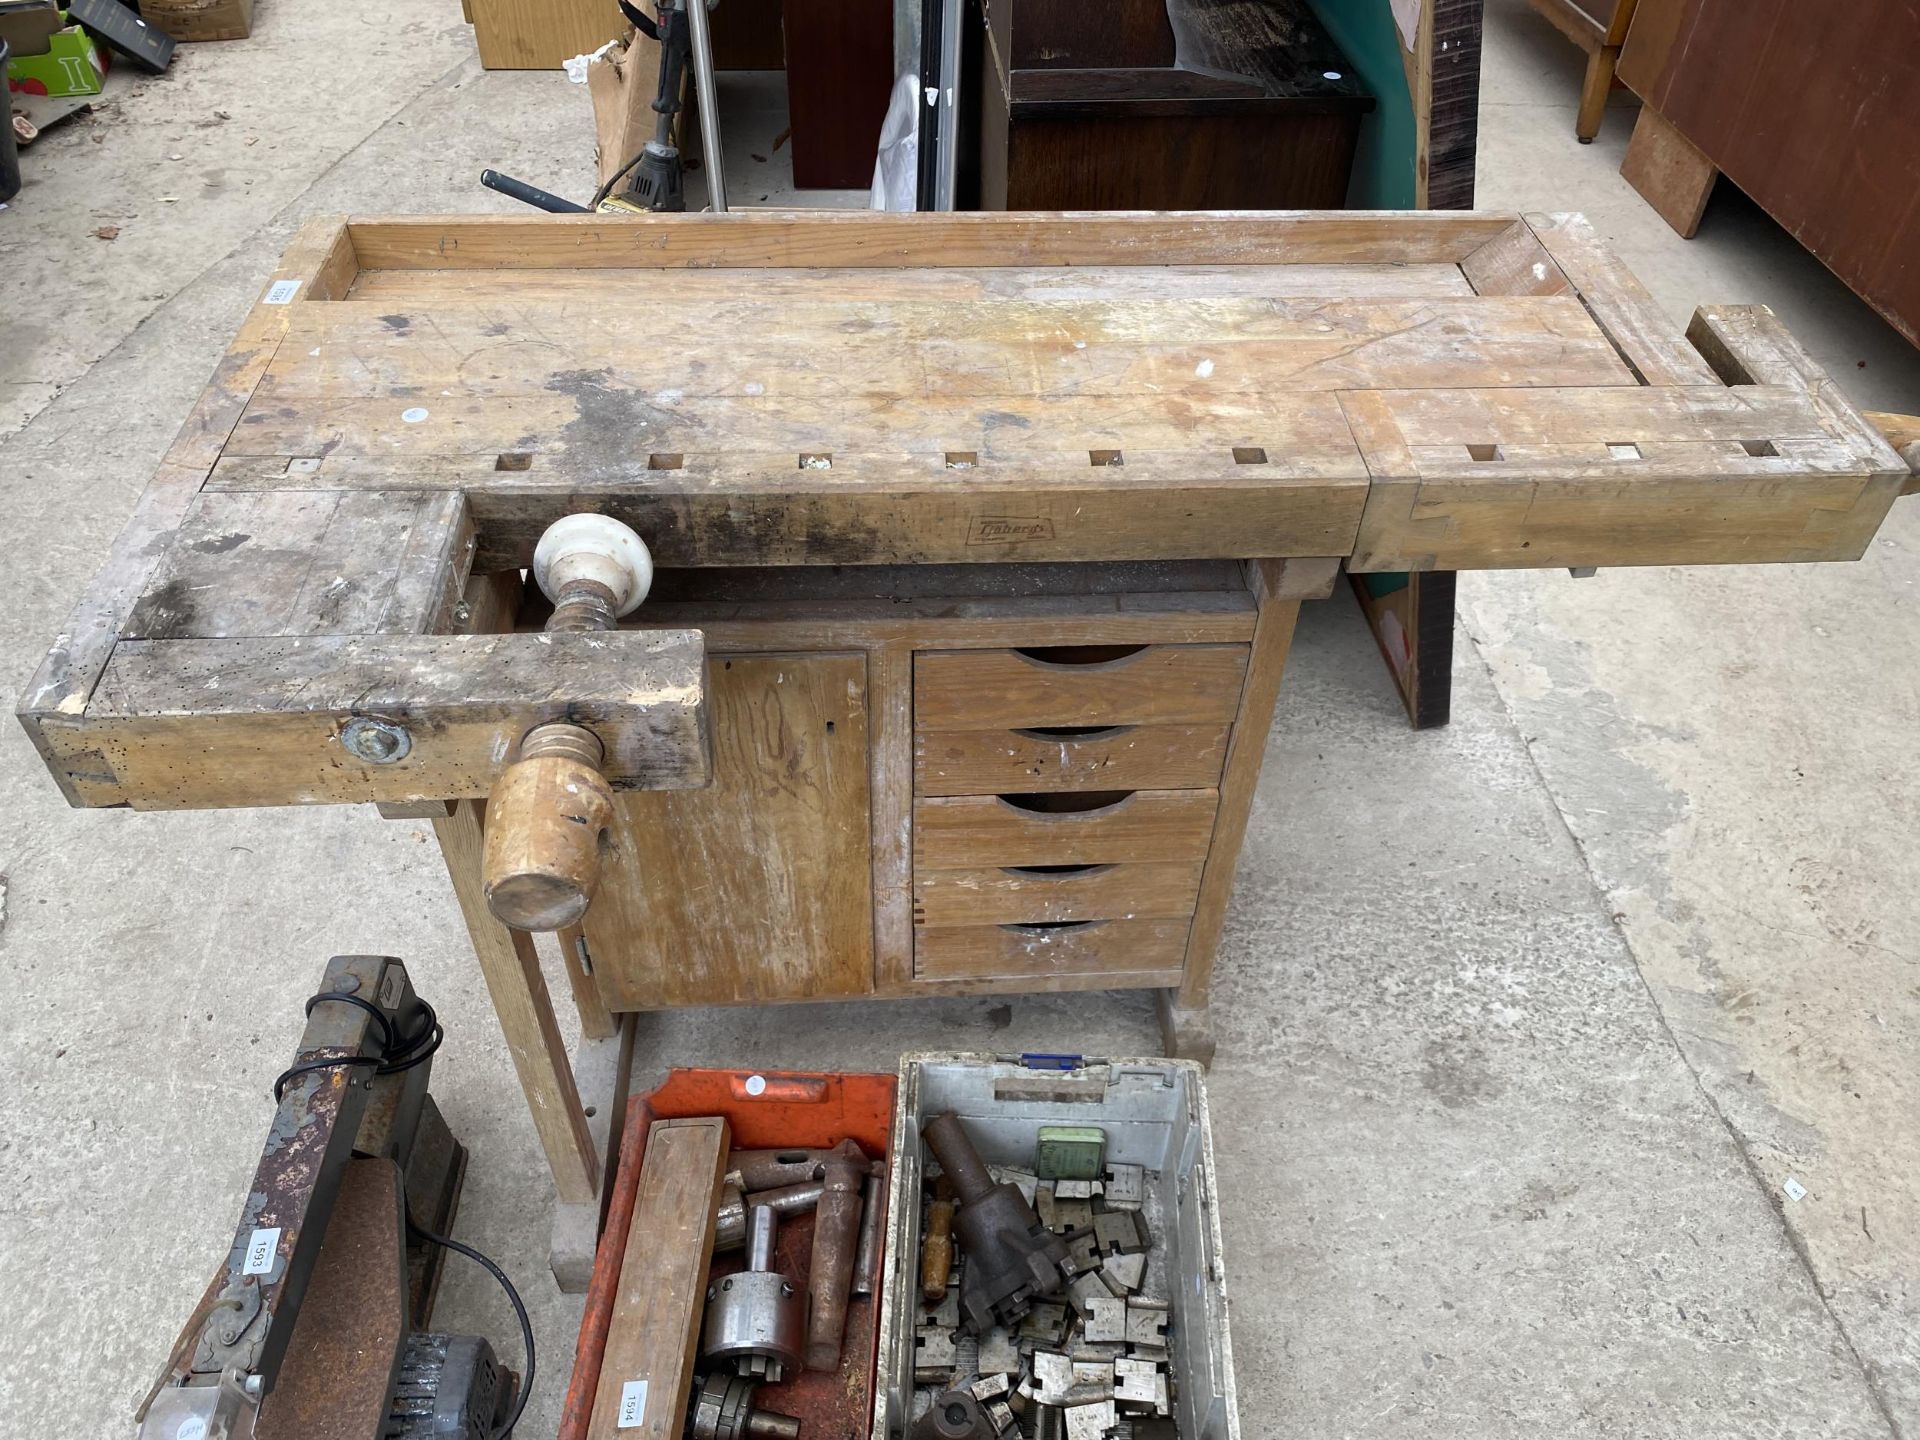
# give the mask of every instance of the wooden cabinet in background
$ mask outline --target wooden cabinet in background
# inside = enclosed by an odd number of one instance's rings
[[[1777,0],[1640,0],[1620,63],[1620,79],[1645,102],[1622,173],[1682,235],[1692,235],[1718,173],[1726,176],[1910,340],[1920,344],[1920,44],[1920,12],[1910,0],[1852,0],[1843,4],[1808,4]]]
[[[986,29],[977,68],[977,188],[980,208],[994,210],[1339,208],[1345,205],[1361,118],[1375,103],[1303,0],[1257,0],[1232,6],[1193,6],[1176,35],[1163,0],[1114,0],[1096,7],[1079,0],[979,0]]]

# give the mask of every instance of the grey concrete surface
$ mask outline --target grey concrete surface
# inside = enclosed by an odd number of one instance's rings
[[[1915,925],[1916,513],[1906,511],[1858,567],[1468,578],[1452,728],[1409,733],[1347,602],[1309,607],[1276,727],[1221,961],[1215,1119],[1241,1390],[1249,1436],[1873,1436],[1918,1434]],[[523,1436],[552,1435],[581,1308],[543,1278],[550,1196],[534,1137],[425,829],[346,810],[147,816],[67,811],[17,727],[0,722],[0,1034],[14,1071],[0,1095],[1,1434],[117,1435],[227,1239],[303,1000],[328,953],[372,949],[404,955],[449,1025],[434,1089],[475,1157],[458,1231],[517,1275],[538,1325],[543,1370]],[[559,76],[481,73],[455,3],[262,3],[252,41],[182,48],[174,72],[27,153],[28,186],[0,224],[0,683],[9,710],[294,227],[314,213],[512,209],[471,184],[486,163],[570,195],[591,183],[586,95]],[[1674,239],[1614,174],[1631,118],[1622,108],[1592,148],[1570,137],[1580,57],[1517,0],[1493,0],[1483,115],[1483,203],[1586,210],[1676,316],[1705,301],[1768,301],[1863,402],[1920,409],[1920,360],[1748,204],[1723,193],[1692,245]],[[676,1013],[647,1023],[645,1062],[891,1067],[898,1052],[933,1045],[1137,1052],[1156,1042],[1138,995]],[[734,196],[784,194],[764,94],[745,90]],[[453,1264],[440,1321],[510,1339],[510,1319],[488,1280]]]

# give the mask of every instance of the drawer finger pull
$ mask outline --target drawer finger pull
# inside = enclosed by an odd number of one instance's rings
[[[1114,864],[1086,863],[1082,864],[1066,864],[999,867],[1004,873],[1025,879],[1048,880],[1089,877],[1115,868]]]
[[[1112,725],[1108,726],[1076,726],[1016,728],[1011,733],[1029,739],[1089,742],[1117,739],[1140,727],[1132,725]]]
[[[1089,644],[1015,648],[1012,653],[1025,662],[1040,667],[1058,669],[1118,668],[1155,648],[1145,644]]]
[[[1106,919],[1096,920],[1016,923],[1002,924],[998,928],[1016,935],[1034,938],[1047,938],[1073,932],[1087,932],[1108,924]]]
[[[1082,818],[1102,814],[1112,814],[1141,792],[1130,791],[1076,791],[1003,794],[996,797],[1001,804],[1020,813],[1047,819],[1058,817]]]

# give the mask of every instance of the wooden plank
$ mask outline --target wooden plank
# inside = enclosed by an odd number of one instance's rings
[[[1348,577],[1414,729],[1438,728],[1449,721],[1457,573],[1445,569],[1420,572],[1352,574]]]
[[[469,305],[484,309],[510,296],[520,304],[618,302],[642,286],[653,303],[666,306],[736,299],[747,289],[763,303],[817,299],[826,292],[843,301],[1114,301],[1139,296],[1141,267],[1092,264],[1083,266],[898,268],[892,269],[636,269],[374,270],[362,272],[346,299],[398,313]],[[1389,264],[1157,265],[1151,272],[1153,294],[1164,300],[1349,296],[1383,299],[1459,297],[1473,292],[1455,262]]]
[[[879,990],[903,986],[912,979],[914,773],[912,769],[914,634],[893,629],[876,633],[868,657],[868,706],[872,721],[872,859],[874,910],[874,983]]]
[[[1022,729],[919,732],[914,741],[914,793],[935,796],[1096,789],[1202,789],[1219,783],[1230,727],[1225,721],[1198,725],[1127,725],[1096,728],[1084,734],[1044,734]]]
[[[1126,212],[885,214],[760,211],[678,216],[355,217],[348,228],[362,269],[819,267],[880,268],[927,266],[989,267],[1038,265],[1352,263],[1455,263],[1511,223],[1512,215],[1378,211],[1131,214]]]
[[[893,411],[901,399],[946,408],[949,401],[983,403],[1070,431],[1101,422],[1047,413],[1049,399],[1106,400],[1107,424],[1126,423],[1117,396],[1173,422],[1175,433],[1199,428],[1168,397],[1191,397],[1198,415],[1235,398],[1284,423],[1294,405],[1258,404],[1275,390],[1632,383],[1605,338],[1575,297],[1546,291],[1413,299],[1361,297],[1159,297],[1139,286],[1114,300],[888,301],[798,298],[779,301],[779,325],[765,325],[771,304],[755,293],[685,303],[676,318],[686,333],[665,347],[611,297],[539,305],[505,293],[486,306],[393,313],[356,305],[306,306],[227,452],[313,454],[258,446],[283,431],[280,410],[307,411],[309,401],[369,400],[388,440],[376,446],[354,436],[357,450],[472,454],[488,443],[462,432],[477,422],[475,402],[508,397],[569,397],[590,420],[609,409],[654,428],[691,427],[709,438],[723,428],[729,451],[786,450],[794,432],[837,441],[836,449],[909,448],[898,436],[925,432],[925,417]],[[674,433],[674,449],[700,450],[692,434]],[[840,408],[829,417],[806,408],[825,398]],[[1030,444],[1028,437],[1006,433],[1002,445]],[[835,363],[816,363],[827,345]]]
[[[1851,559],[1863,553],[1899,488],[1890,450],[1866,455],[1819,396],[1784,387],[1713,385],[1583,393],[1578,403],[1557,403],[1554,391],[1503,392],[1517,401],[1461,395],[1429,407],[1430,392],[1350,394],[1348,408],[1377,476],[1350,571],[1702,563],[1754,563]]]
[[[1475,189],[1482,38],[1482,0],[1430,0],[1422,7],[1432,12],[1426,154],[1420,158],[1425,174],[1425,191],[1420,203],[1434,210],[1470,211],[1475,202]]]
[[[874,926],[866,656],[858,654],[715,655],[709,675],[714,739],[713,784],[705,790],[619,796],[600,892],[584,921],[600,993],[614,1010],[864,994],[872,989]]]
[[[1044,926],[991,926],[920,929],[915,936],[915,974],[920,979],[997,979],[1017,984],[1018,989],[1039,988],[1032,983],[1044,977],[1074,975],[1137,976],[1138,972],[1177,972],[1187,941],[1188,919],[1105,920],[1056,928]]]
[[[1245,646],[1185,646],[1157,645],[1117,658],[1085,663],[1082,656],[1051,651],[945,651],[920,653],[915,664],[915,720],[921,731],[994,730],[1072,726],[1161,725],[1202,725],[1228,722],[1236,709],[1248,655]]]
[[[588,1435],[593,1440],[678,1440],[686,1427],[715,1221],[729,1152],[729,1128],[724,1118],[656,1120],[650,1128],[627,1243],[606,1336]]]
[[[1095,810],[1052,813],[1023,809],[999,797],[924,798],[914,803],[915,873],[998,866],[1078,865],[1149,861],[1190,861],[1206,855],[1218,798],[1214,789],[1173,791],[1137,791]]]
[[[1130,480],[1117,480],[1117,470],[1068,457],[1061,469],[1026,482],[952,487],[940,461],[922,456],[834,458],[837,481],[810,497],[781,491],[793,461],[743,456],[735,469],[718,456],[694,460],[663,485],[642,468],[602,483],[500,486],[468,494],[481,534],[475,565],[486,570],[525,566],[544,529],[567,514],[590,509],[618,517],[645,537],[658,564],[676,566],[929,564],[1160,559],[1170,555],[1240,557],[1249,549],[1302,557],[1345,553],[1351,549],[1368,489],[1357,453],[1331,463],[1339,478],[1295,480],[1195,473],[1186,460],[1127,451]],[[377,483],[384,489],[407,478],[391,472]]]
[[[485,803],[464,800],[451,816],[434,821],[435,832],[483,975],[562,1204],[589,1205],[598,1199],[600,1165],[531,935],[505,928],[489,911],[481,887]]]
[[[1719,175],[1713,161],[1650,105],[1642,106],[1620,170],[1621,175],[1682,238],[1694,238]]]
[[[1182,918],[1193,915],[1204,863],[1197,859],[1184,862],[1152,862],[1079,867],[1064,872],[1013,867],[921,871],[914,881],[914,924],[919,927],[970,926],[1074,922],[1099,919]]]
[[[1210,1061],[1210,1031],[1191,1018],[1207,1011],[1213,967],[1247,823],[1261,771],[1285,665],[1290,652],[1300,601],[1274,598],[1286,588],[1284,561],[1251,565],[1251,579],[1260,603],[1260,619],[1251,651],[1247,681],[1241,693],[1206,856],[1206,864],[1184,955],[1184,976],[1178,991],[1165,997],[1163,1024],[1169,1042],[1193,1058]]]
[[[1461,272],[1477,294],[1485,296],[1556,296],[1573,294],[1575,288],[1525,222],[1518,223],[1462,261]]]
[[[955,613],[940,615],[938,606],[901,604],[892,615],[868,614],[861,605],[819,616],[766,614],[712,616],[706,606],[676,606],[646,607],[636,615],[644,627],[698,628],[708,637],[710,648],[732,652],[829,650],[872,647],[897,640],[951,646],[1008,647],[1039,637],[1057,645],[1091,645],[1230,642],[1250,639],[1255,624],[1250,604],[1180,610],[1175,602],[1151,607],[1089,605],[1076,610],[1065,597],[1047,597],[1019,605],[1012,614],[998,606],[960,602],[950,607]]]
[[[419,634],[446,627],[463,592],[476,541],[464,498],[457,492],[411,493],[285,490],[198,495],[194,497],[161,563],[122,627],[122,639],[221,638],[392,633]]]
[[[606,747],[605,770],[618,788],[700,786],[710,775],[701,637],[691,632],[636,632],[599,635],[409,636],[323,636],[300,640],[186,640],[124,643],[117,649],[78,733],[92,752],[89,779],[135,809],[173,809],[309,803],[420,800],[485,796],[525,732],[544,720],[569,719],[592,728]],[[342,729],[355,717],[375,717],[405,727],[412,748],[390,763],[368,763],[345,750]]]
[[[1524,221],[1579,293],[1583,302],[1638,377],[1651,386],[1712,383],[1713,373],[1631,272],[1602,244],[1585,218],[1576,214],[1529,213]]]
[[[309,221],[295,236],[142,495],[103,566],[18,701],[16,712],[72,805],[113,804],[92,784],[86,743],[65,724],[83,711],[117,641],[119,623],[145,587],[176,526],[219,456],[254,387],[265,372],[292,317],[304,303],[343,295],[357,270],[357,256],[342,220],[323,217]],[[279,302],[288,285],[294,287],[295,303]]]

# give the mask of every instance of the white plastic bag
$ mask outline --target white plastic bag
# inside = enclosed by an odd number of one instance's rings
[[[910,212],[917,209],[918,173],[918,127],[920,82],[917,74],[909,72],[900,76],[893,90],[883,124],[872,185],[870,208],[874,210]]]

